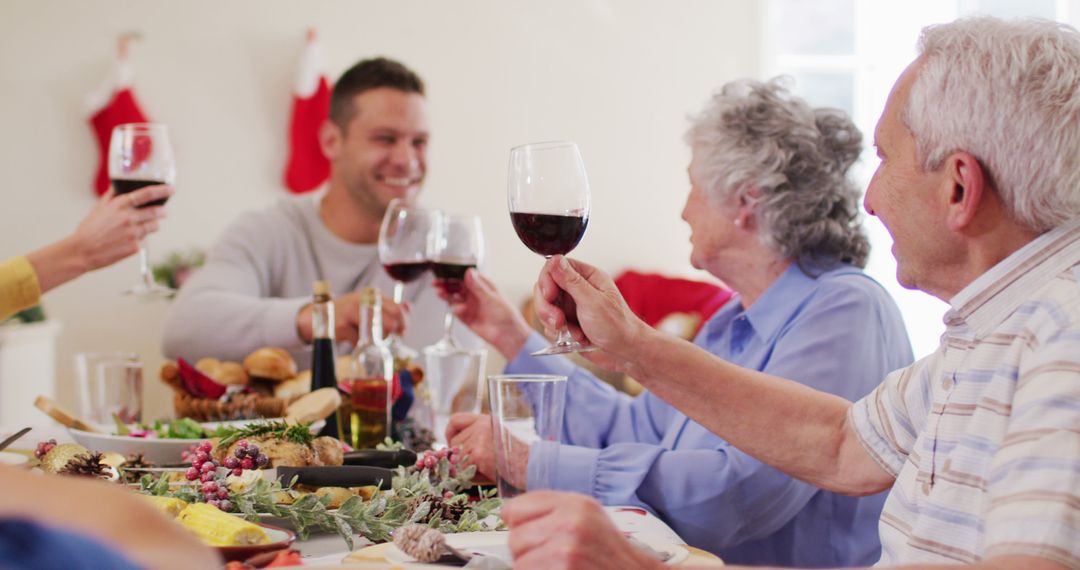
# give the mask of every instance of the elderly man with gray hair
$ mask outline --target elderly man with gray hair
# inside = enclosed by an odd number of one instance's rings
[[[546,265],[534,295],[540,315],[552,329],[568,319],[575,335],[602,348],[595,359],[629,373],[662,398],[748,454],[791,475],[834,492],[860,495],[890,490],[879,524],[883,566],[1054,569],[1080,567],[1080,151],[1080,33],[1071,27],[1043,21],[976,18],[924,29],[918,58],[899,76],[874,134],[881,162],[865,196],[866,211],[881,218],[894,237],[899,282],[948,301],[947,330],[936,353],[889,375],[872,393],[854,403],[775,376],[741,368],[688,344],[659,335],[632,317],[608,277],[589,265],[557,256]],[[650,568],[660,566],[624,544],[590,499],[536,493],[523,496],[504,507],[516,567]],[[573,298],[574,306],[555,302],[559,288]]]

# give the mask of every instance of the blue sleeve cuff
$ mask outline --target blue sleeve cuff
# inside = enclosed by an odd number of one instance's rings
[[[593,496],[597,473],[597,466],[600,450],[568,445],[560,445],[553,442],[539,441],[531,445],[528,469],[528,490],[538,490],[546,487],[555,490],[575,492]],[[550,473],[544,473],[544,465],[552,466]]]

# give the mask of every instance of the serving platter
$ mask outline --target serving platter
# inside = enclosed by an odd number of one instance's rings
[[[289,547],[297,538],[296,534],[289,530],[270,525],[258,523],[270,539],[271,543],[256,545],[226,546],[215,547],[217,551],[221,553],[226,562],[233,561],[242,561],[258,554],[279,550]]]
[[[206,438],[181,439],[177,438],[145,438],[92,432],[69,428],[68,431],[74,440],[88,449],[101,452],[116,452],[127,456],[133,453],[142,453],[147,460],[162,464],[177,463],[181,461],[181,454],[191,446]],[[264,419],[236,420],[224,422],[206,422],[199,424],[209,430],[214,430],[221,426],[238,427],[260,422],[279,421],[280,418]],[[312,433],[316,433],[325,425],[325,421],[321,420],[312,424],[309,428]]]

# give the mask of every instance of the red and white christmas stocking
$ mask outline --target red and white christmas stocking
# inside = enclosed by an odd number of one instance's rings
[[[330,165],[319,144],[319,129],[329,115],[331,88],[325,74],[321,50],[318,44],[314,30],[309,30],[304,53],[302,57],[295,87],[289,131],[289,153],[283,181],[287,188],[294,193],[300,194],[317,188],[329,177]]]
[[[114,127],[121,124],[130,123],[148,122],[148,118],[139,106],[132,89],[133,70],[127,57],[126,39],[122,39],[119,56],[115,67],[99,89],[87,96],[86,100],[90,115],[88,121],[95,134],[99,150],[99,163],[93,188],[98,196],[104,194],[109,187],[108,164],[108,150],[111,134]]]

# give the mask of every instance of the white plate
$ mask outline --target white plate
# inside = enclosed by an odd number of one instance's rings
[[[446,535],[446,542],[455,548],[469,552],[493,556],[509,563],[511,559],[508,543],[509,532],[503,531],[488,531],[451,534]],[[686,548],[671,542],[659,536],[648,533],[637,532],[633,534],[634,538],[646,544],[655,551],[669,555],[666,564],[675,565],[680,563],[688,558],[689,552]],[[386,552],[385,557],[388,562],[400,564],[421,564],[400,550],[394,544]],[[422,564],[426,567],[441,568],[446,566],[433,564]]]
[[[26,464],[29,460],[28,456],[19,453],[5,452],[0,451],[0,465],[18,466]]]
[[[76,442],[91,450],[101,452],[117,452],[126,456],[133,453],[142,453],[147,460],[157,463],[176,463],[181,461],[181,453],[203,439],[143,438],[105,434],[98,434],[69,428],[69,432]],[[255,420],[239,420],[224,422],[209,422],[200,424],[209,429],[215,429],[220,425],[240,426],[263,421],[275,421],[254,419]],[[310,426],[311,433],[317,433],[326,423],[320,420]]]

